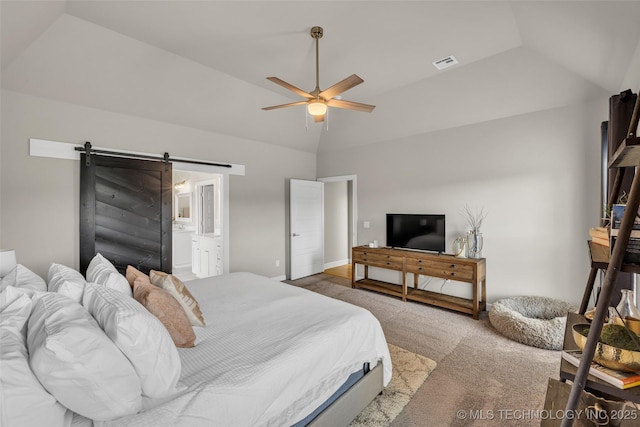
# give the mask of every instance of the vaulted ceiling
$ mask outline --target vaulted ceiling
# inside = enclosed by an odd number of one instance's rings
[[[496,119],[580,103],[618,93],[640,39],[640,2],[636,1],[258,1],[1,1],[0,5],[2,85],[3,89],[313,152],[371,144]],[[320,41],[320,85],[323,89],[354,73],[366,81],[343,94],[344,99],[377,105],[372,114],[330,108],[328,123],[318,124],[307,118],[302,106],[263,112],[262,107],[301,100],[294,94],[264,79],[274,75],[308,92],[315,87],[315,43],[309,34],[310,27],[323,26],[325,35]],[[460,63],[440,72],[431,63],[452,54]]]

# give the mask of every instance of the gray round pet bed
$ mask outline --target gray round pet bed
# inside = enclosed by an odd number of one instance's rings
[[[575,311],[575,307],[570,304],[560,300],[546,297],[530,296],[521,296],[502,299],[492,304],[489,313],[489,319],[494,328],[503,335],[513,340],[527,345],[545,349],[556,350],[562,350],[567,315],[568,311]]]

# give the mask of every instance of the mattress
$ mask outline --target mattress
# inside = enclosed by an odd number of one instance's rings
[[[332,395],[352,373],[362,369],[363,364],[383,363],[383,382],[386,386],[391,378],[392,367],[388,347],[378,320],[365,309],[303,289],[250,273],[233,273],[187,282],[187,286],[198,302],[207,323],[205,328],[194,327],[197,338],[195,348],[179,349],[182,362],[181,390],[174,396],[161,400],[145,399],[143,412],[108,422],[95,422],[97,426],[283,426],[294,424],[303,419]]]

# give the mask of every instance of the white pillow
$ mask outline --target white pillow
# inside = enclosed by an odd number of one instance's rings
[[[140,383],[135,371],[130,362],[104,333],[86,309],[74,301],[60,294],[47,292],[34,297],[34,305],[27,329],[27,341],[31,368],[42,385],[62,404],[73,411],[93,420],[108,420],[136,413],[141,409],[141,392]]]
[[[17,263],[16,267],[0,280],[0,291],[4,290],[8,285],[33,291],[46,291],[47,287],[45,281],[39,276],[31,271],[23,265]]]
[[[133,296],[131,286],[123,275],[118,272],[111,262],[98,253],[89,264],[86,274],[87,281],[103,285],[122,292],[131,297]]]
[[[83,304],[107,335],[128,358],[135,369],[140,379],[143,395],[153,398],[160,398],[169,396],[177,391],[176,386],[181,374],[181,359],[170,335],[162,323],[142,305],[133,298],[129,298],[121,292],[89,282],[85,289]]]
[[[30,293],[22,292],[24,291],[13,286],[7,286],[0,294],[0,312],[1,312],[10,305],[17,299],[25,295],[29,299],[31,295]]]
[[[86,281],[80,272],[72,268],[60,264],[52,263],[51,264],[48,271],[47,286],[49,292],[57,292],[70,298],[79,303],[81,303]]]
[[[0,363],[2,374],[0,378],[0,425],[7,426],[67,426],[71,424],[72,414],[44,389],[30,368],[28,360],[28,354],[23,331],[32,309],[32,301],[30,297],[12,287],[8,287],[3,293],[11,296],[9,304],[4,307],[0,313]]]
[[[0,280],[0,292],[4,291],[7,287],[12,286],[10,287],[15,287],[16,283],[16,280],[17,266],[11,270],[3,277]]]

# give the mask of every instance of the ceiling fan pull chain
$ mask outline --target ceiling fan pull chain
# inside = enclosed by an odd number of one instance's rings
[[[307,110],[305,107],[304,111],[305,109],[305,126],[307,133],[309,128],[308,125],[308,117],[309,115]]]
[[[326,127],[326,131],[329,131],[329,109],[327,109],[327,111],[325,113],[325,119]]]

